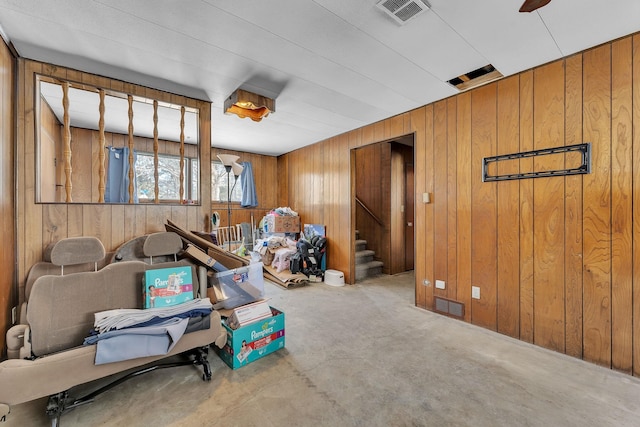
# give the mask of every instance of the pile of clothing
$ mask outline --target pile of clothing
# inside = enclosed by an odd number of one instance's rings
[[[143,309],[116,309],[95,313],[94,327],[90,334],[84,341],[84,345],[97,344],[95,365],[141,357],[167,354],[184,334],[197,330],[210,328],[209,317],[213,307],[208,298],[201,299],[197,298],[174,306]]]

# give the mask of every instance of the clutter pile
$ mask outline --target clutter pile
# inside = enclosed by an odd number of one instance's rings
[[[279,207],[269,212],[260,223],[261,238],[256,240],[253,254],[256,259],[262,261],[267,271],[278,277],[287,279],[298,277],[298,283],[313,282],[321,282],[326,268],[324,259],[327,243],[323,226],[305,224],[301,234],[300,218],[296,212],[287,207]]]
[[[213,308],[220,314],[222,327],[227,331],[227,343],[220,349],[214,348],[222,360],[233,369],[243,366],[284,347],[285,343],[284,313],[270,306],[264,298],[264,281],[263,262],[251,262],[246,258],[225,250],[205,238],[183,229],[168,220],[165,228],[180,235],[187,243],[185,254],[197,261],[206,268],[207,294],[213,304]]]

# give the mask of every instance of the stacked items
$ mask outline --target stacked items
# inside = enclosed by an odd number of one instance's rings
[[[126,360],[134,358],[167,354],[185,333],[196,330],[209,328],[209,316],[213,308],[209,299],[194,299],[174,306],[143,309],[121,309],[109,310],[95,313],[94,330],[91,335],[84,340],[84,345],[97,344],[95,361],[95,365]]]
[[[295,237],[300,231],[300,218],[297,213],[288,207],[280,207],[270,211],[261,221],[260,228],[266,235],[276,234],[285,235],[292,235]]]
[[[209,298],[201,299],[197,298],[174,306],[143,309],[117,309],[104,311],[95,313],[94,329],[98,334],[113,330],[124,329],[129,327],[147,324],[173,317],[182,318],[196,317],[205,314],[209,314],[213,308]]]
[[[284,237],[276,235],[272,235],[256,241],[255,250],[260,256],[261,261],[266,265],[273,267],[279,273],[290,268],[290,258],[296,251],[296,241],[288,237]]]
[[[235,330],[239,328],[264,319],[267,318],[272,317],[272,313],[270,308],[266,301],[260,301],[235,308],[226,320],[226,325]]]

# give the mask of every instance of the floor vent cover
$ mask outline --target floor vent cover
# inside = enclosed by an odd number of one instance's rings
[[[441,313],[446,314],[453,317],[462,318],[464,317],[464,305],[463,303],[436,296],[434,299],[434,311]]]
[[[428,4],[425,0],[383,0],[377,3],[377,7],[384,11],[389,16],[400,25],[406,24],[409,20],[414,18],[428,10],[430,6]]]

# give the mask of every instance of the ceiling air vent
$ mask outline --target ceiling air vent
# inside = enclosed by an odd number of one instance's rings
[[[383,0],[377,3],[377,7],[382,10],[398,23],[403,26],[405,24],[411,19],[421,14],[429,9],[430,7],[426,1],[422,0]]]
[[[447,82],[462,91],[467,90],[498,79],[504,76],[499,71],[495,69],[493,65],[489,64],[468,73],[461,75],[450,80]]]

